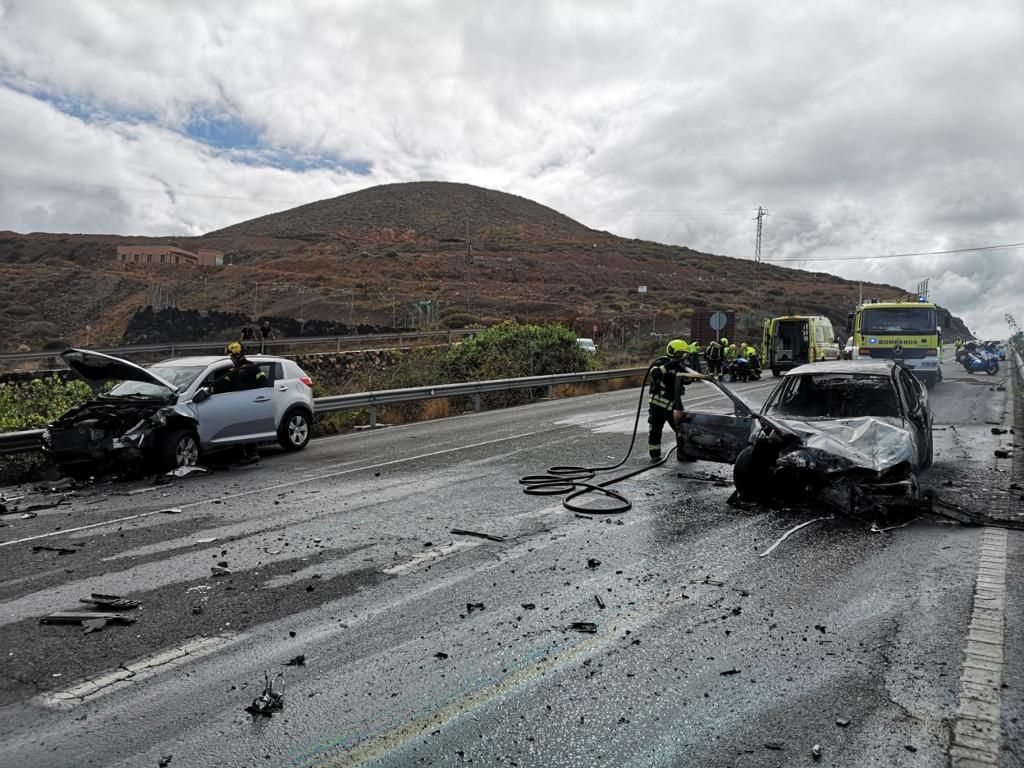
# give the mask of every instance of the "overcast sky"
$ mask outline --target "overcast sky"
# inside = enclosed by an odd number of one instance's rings
[[[779,263],[910,288],[928,277],[933,298],[958,314],[980,335],[1005,337],[1007,311],[1024,325],[1024,247],[936,255],[931,252],[1024,243],[1024,4],[1021,0],[906,0],[755,3],[725,0],[645,2],[526,0],[267,0],[103,0],[0,0],[0,230],[144,235],[199,234],[260,215],[384,183],[437,180],[469,183],[528,197],[600,230],[738,257],[753,258],[758,206],[765,206],[762,257]],[[933,255],[871,258],[924,251]]]

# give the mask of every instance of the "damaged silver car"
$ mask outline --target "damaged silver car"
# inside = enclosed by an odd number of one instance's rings
[[[758,412],[725,386],[715,383],[734,405],[733,415],[688,412],[677,433],[678,452],[686,457],[734,464],[733,479],[742,500],[796,503],[818,500],[848,514],[868,513],[887,503],[918,498],[918,473],[933,463],[932,416],[925,387],[908,369],[891,361],[835,361],[800,366],[785,374]]]
[[[212,383],[233,365],[225,356],[183,358],[165,361],[145,368],[123,359],[88,350],[68,349],[60,357],[97,391],[112,382],[120,382],[62,415],[45,429],[41,440],[44,453],[65,474],[95,474],[142,464],[162,469],[196,465],[204,451],[222,447],[276,441],[287,450],[302,450],[309,440],[314,409],[311,380],[295,362],[283,358],[257,355],[248,358],[266,374],[267,387],[242,391],[213,393]]]

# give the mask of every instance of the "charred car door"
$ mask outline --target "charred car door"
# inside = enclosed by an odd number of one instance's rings
[[[904,411],[907,427],[913,435],[918,454],[919,468],[927,467],[931,462],[931,414],[928,404],[927,391],[922,383],[910,372],[902,367],[895,367],[894,372],[895,382]]]
[[[743,449],[748,445],[755,423],[755,419],[749,406],[724,387],[717,387],[732,400],[734,412],[730,414],[719,414],[704,412],[687,411],[677,430],[677,450],[681,456],[701,460],[733,464]]]
[[[274,389],[271,385],[254,389],[215,393],[200,402],[194,403],[198,417],[200,444],[204,447],[239,443],[268,441],[276,439],[276,428],[274,406]],[[202,386],[207,387],[229,369],[231,365],[220,365],[207,374]],[[273,369],[273,364],[260,364],[266,374],[268,368]]]

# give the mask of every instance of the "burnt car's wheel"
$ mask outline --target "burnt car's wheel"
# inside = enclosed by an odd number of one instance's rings
[[[293,408],[287,412],[278,429],[278,441],[285,450],[294,451],[303,449],[307,444],[311,435],[311,419],[308,411],[302,408]]]
[[[198,440],[194,430],[182,427],[167,430],[161,441],[158,459],[162,468],[171,469],[183,466],[194,466],[198,464],[200,454]]]
[[[753,500],[764,496],[770,483],[770,470],[772,463],[770,455],[766,451],[758,450],[756,446],[746,446],[738,456],[733,469],[733,476],[734,484],[741,497]]]

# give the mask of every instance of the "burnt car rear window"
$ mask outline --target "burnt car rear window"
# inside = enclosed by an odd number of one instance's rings
[[[787,418],[816,419],[842,419],[864,417],[900,417],[901,413],[897,394],[889,378],[883,376],[859,374],[815,374],[791,377],[767,409],[766,414]]]

